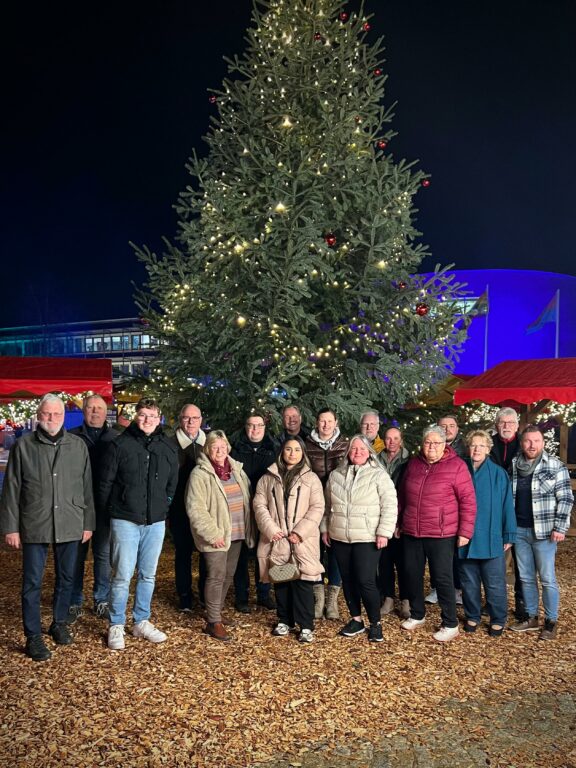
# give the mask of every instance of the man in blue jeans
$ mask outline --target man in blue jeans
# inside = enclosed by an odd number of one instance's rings
[[[46,661],[52,656],[43,639],[41,623],[41,591],[48,551],[51,544],[54,556],[55,584],[52,613],[53,619],[48,632],[56,644],[67,645],[73,642],[66,621],[70,604],[78,546],[90,539],[95,523],[91,470],[88,452],[82,441],[64,429],[64,401],[55,395],[47,394],[40,401],[37,412],[37,427],[35,431],[18,439],[11,450],[5,476],[0,511],[0,529],[8,546],[23,551],[22,608],[27,655],[35,661]]]
[[[125,646],[126,609],[132,575],[137,570],[137,578],[134,598],[132,636],[156,643],[164,642],[168,637],[150,622],[151,604],[158,561],[162,550],[167,514],[178,480],[177,444],[165,435],[160,424],[161,416],[157,401],[145,397],[137,403],[134,421],[108,448],[102,462],[98,492],[98,508],[107,511],[110,517],[112,577],[109,606],[110,624],[107,646],[112,650],[123,650]]]
[[[558,458],[547,453],[544,449],[544,438],[538,427],[530,425],[523,430],[520,441],[521,452],[512,460],[512,482],[517,523],[516,553],[527,617],[512,626],[511,630],[519,632],[540,630],[539,640],[549,640],[556,638],[559,607],[559,591],[555,573],[555,557],[558,542],[563,541],[569,526],[571,509],[574,501],[568,470]],[[544,626],[540,627],[538,618],[539,608],[538,576],[540,578],[545,616]]]

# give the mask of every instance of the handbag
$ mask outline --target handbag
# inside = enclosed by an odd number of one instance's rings
[[[273,564],[269,566],[268,573],[271,583],[278,583],[287,582],[300,579],[301,574],[293,553],[292,546],[291,544],[291,554],[287,562],[280,564]]]

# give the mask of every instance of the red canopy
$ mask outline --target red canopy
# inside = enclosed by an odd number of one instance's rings
[[[31,357],[0,357],[0,399],[24,399],[43,395],[48,392],[65,392],[73,395],[91,391],[102,396],[108,401],[112,402],[112,363],[110,359],[39,358]]]
[[[561,358],[559,359],[546,359],[507,361],[499,364],[482,374],[473,378],[454,392],[454,405],[461,405],[471,401],[478,400],[491,405],[502,405],[508,402],[519,404],[531,404],[543,400],[551,400],[561,404],[576,403],[576,358]]]

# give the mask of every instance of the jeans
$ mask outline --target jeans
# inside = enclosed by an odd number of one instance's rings
[[[377,583],[377,572],[380,553],[374,542],[348,543],[332,540],[331,547],[335,553],[341,575],[344,594],[349,611],[352,617],[361,615],[361,603],[363,603],[370,623],[375,624],[380,621],[380,594]]]
[[[175,585],[181,608],[192,608],[192,559],[193,553],[196,549],[191,531],[189,519],[185,512],[181,514],[171,514],[169,524],[175,551],[174,559],[175,575]],[[204,591],[206,576],[206,569],[204,557],[199,552],[199,570],[198,591],[200,603],[204,603]]]
[[[207,570],[207,576],[205,588],[205,598],[207,618],[208,623],[220,623],[222,619],[222,611],[228,591],[233,579],[241,549],[244,542],[240,541],[232,541],[228,550],[213,551],[204,553]]]
[[[22,610],[25,636],[41,635],[41,590],[49,544],[34,543],[23,545]],[[53,620],[56,624],[65,622],[68,615],[79,541],[53,544],[55,576],[55,585],[53,597]]]
[[[453,561],[456,537],[436,538],[427,537],[418,538],[403,534],[404,548],[406,584],[411,608],[411,617],[421,621],[425,616],[424,587],[424,575],[426,559],[428,559],[431,579],[435,586],[441,611],[442,625],[448,628],[454,628],[458,626],[453,575]]]
[[[538,616],[539,595],[537,579],[539,575],[542,588],[542,598],[546,619],[557,621],[559,609],[559,590],[555,573],[555,559],[557,544],[549,539],[536,539],[532,528],[524,528],[518,527],[515,548],[526,611],[530,617]]]
[[[110,524],[111,536],[111,547],[112,577],[109,608],[111,625],[124,625],[126,621],[126,609],[129,593],[130,581],[136,568],[137,574],[133,610],[133,622],[137,623],[149,619],[152,596],[154,591],[156,570],[163,544],[165,532],[165,522],[161,521],[150,525],[139,525],[126,520],[112,519]]]
[[[71,605],[81,605],[83,601],[83,588],[85,569],[85,563],[91,541],[93,557],[93,572],[94,576],[93,595],[94,605],[109,603],[111,570],[110,559],[110,531],[109,522],[98,520],[96,528],[90,541],[83,544],[78,544],[78,553],[71,600]]]
[[[255,550],[248,548],[245,542],[243,542],[234,577],[235,600],[236,604],[249,603],[249,590],[250,586],[249,571],[249,560],[251,556],[254,556]],[[257,600],[265,600],[268,596],[270,592],[270,584],[260,582],[258,562],[256,557],[255,562],[255,572],[256,594]]]
[[[398,593],[400,600],[408,599],[406,593],[404,573],[403,545],[401,539],[391,537],[388,541],[388,545],[380,551],[380,555],[378,569],[378,581],[381,599],[390,598],[394,598],[395,594],[395,578],[397,573],[398,585]]]
[[[278,621],[292,627],[298,624],[301,629],[314,630],[314,601],[313,582],[302,580],[294,580],[294,581],[275,584],[275,591]]]
[[[476,623],[481,623],[481,585],[483,585],[491,624],[505,626],[507,618],[507,599],[505,553],[500,557],[484,559],[460,559],[459,564],[464,610],[467,619]]]

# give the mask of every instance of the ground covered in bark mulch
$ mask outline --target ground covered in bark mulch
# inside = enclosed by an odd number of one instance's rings
[[[383,644],[369,644],[363,636],[347,639],[337,636],[338,623],[319,621],[314,643],[302,647],[293,636],[274,639],[270,634],[275,615],[259,609],[247,617],[228,612],[237,622],[232,643],[223,644],[202,635],[202,615],[180,615],[174,604],[171,545],[167,541],[159,569],[152,620],[170,636],[165,644],[154,645],[128,637],[125,652],[109,652],[105,645],[106,625],[89,612],[76,623],[74,645],[55,648],[49,663],[34,663],[24,655],[19,602],[21,556],[2,547],[0,554],[0,650],[2,657],[0,688],[0,766],[158,768],[162,766],[288,768],[293,765],[308,768],[372,768],[500,766],[576,768],[575,662],[576,656],[576,539],[559,546],[558,569],[562,593],[559,639],[541,643],[534,632],[520,635],[507,632],[499,639],[488,638],[485,629],[442,646],[430,637],[439,620],[438,607],[430,608],[426,627],[410,635],[400,629],[398,617],[386,617]],[[50,622],[50,593],[46,588],[43,603],[46,629]]]

